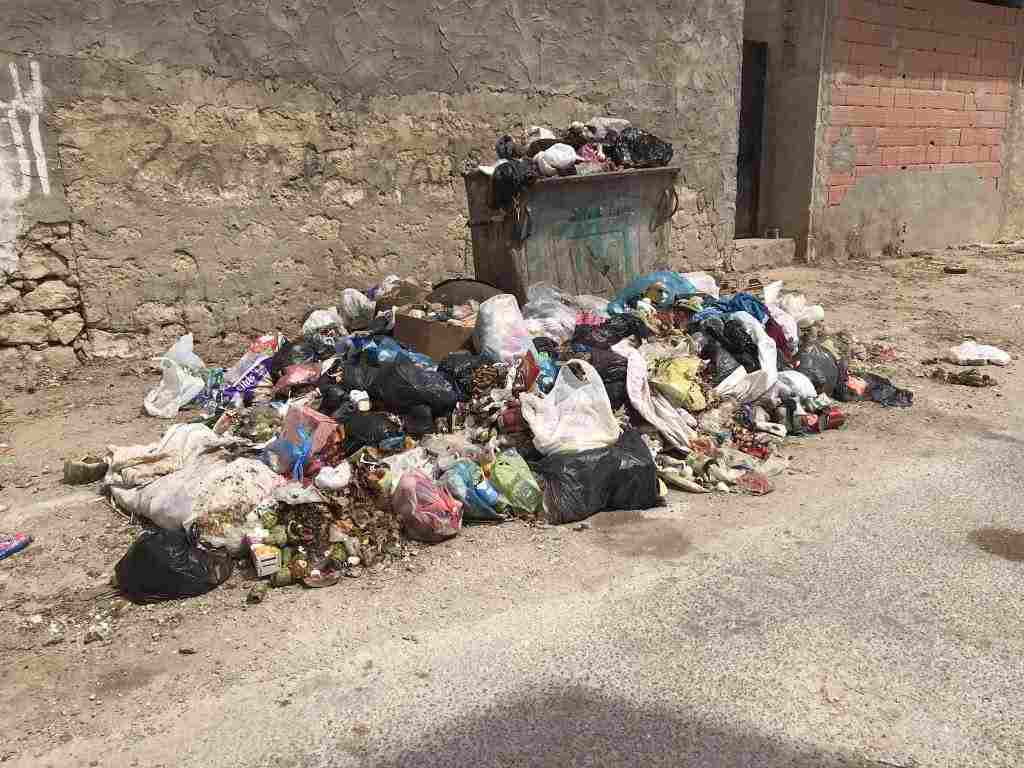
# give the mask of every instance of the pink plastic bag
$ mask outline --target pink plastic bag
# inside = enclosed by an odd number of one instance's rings
[[[415,469],[403,473],[393,497],[393,508],[399,515],[406,534],[412,539],[429,543],[436,543],[455,536],[460,531],[462,520],[462,503],[453,498],[447,489],[441,488],[421,470]]]

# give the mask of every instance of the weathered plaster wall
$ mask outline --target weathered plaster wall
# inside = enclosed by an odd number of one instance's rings
[[[823,92],[814,214],[819,251],[825,256],[854,257],[870,253],[940,247],[954,242],[994,240],[1007,220],[1021,217],[1011,205],[1004,212],[1004,196],[1023,185],[1020,172],[1005,161],[1016,143],[1007,130],[1011,102],[1017,96],[1024,29],[1024,11],[961,0],[928,1],[924,0],[834,0],[828,89]]]
[[[669,0],[659,3],[571,0],[554,6],[534,0],[440,6],[429,2],[340,4],[304,0],[8,0],[0,10],[0,50],[38,61],[46,83],[50,127],[59,144],[76,267],[93,354],[147,354],[184,328],[205,339],[272,328],[299,320],[311,307],[332,302],[344,285],[368,285],[387,272],[438,277],[470,266],[461,170],[467,157],[490,158],[495,135],[536,123],[558,125],[604,113],[622,115],[674,141],[682,171],[681,210],[674,223],[674,259],[680,266],[715,263],[732,241],[742,0]]]
[[[0,375],[15,380],[30,371],[33,378],[41,378],[46,372],[62,374],[79,364],[74,347],[83,329],[81,302],[70,239],[69,214],[65,201],[61,170],[54,137],[44,121],[47,111],[44,83],[38,62],[0,56]]]
[[[806,258],[812,187],[821,66],[827,6],[826,2],[793,3],[788,0],[747,0],[744,27],[744,39],[767,43],[769,47],[766,104],[765,138],[759,201],[761,230],[778,226],[784,238],[794,238],[797,246],[797,258]]]

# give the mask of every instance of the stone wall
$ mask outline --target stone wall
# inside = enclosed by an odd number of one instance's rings
[[[47,107],[41,69],[36,60],[0,56],[0,241],[0,379],[31,381],[65,373],[79,364],[75,348],[82,349],[81,335],[84,325],[61,170],[52,133],[46,126]]]
[[[9,0],[0,11],[0,51],[38,62],[46,87],[46,123],[59,145],[73,259],[65,262],[79,281],[91,354],[134,357],[155,352],[185,328],[204,341],[290,326],[314,307],[334,302],[341,287],[370,285],[387,272],[440,277],[472,270],[461,172],[467,159],[491,159],[496,135],[535,124],[561,125],[600,114],[623,115],[673,141],[681,167],[680,210],[674,221],[674,262],[678,267],[716,264],[731,247],[734,217],[738,83],[743,9],[741,0],[669,0],[659,3],[516,0],[506,3],[439,6],[419,0],[407,3],[326,4],[312,0]]]
[[[1003,161],[1013,143],[1007,137],[1008,113],[1019,86],[1024,20],[1024,11],[963,0],[835,0],[820,127],[815,232],[823,256],[854,257],[879,251],[891,254],[961,242],[993,240],[1006,225],[1003,196],[1021,182]]]

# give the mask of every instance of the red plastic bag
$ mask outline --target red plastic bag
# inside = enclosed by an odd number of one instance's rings
[[[462,522],[462,503],[456,500],[446,488],[441,488],[422,471],[417,469],[404,472],[393,496],[393,508],[398,513],[407,536],[415,540],[430,543],[436,543],[455,536],[460,530]]]

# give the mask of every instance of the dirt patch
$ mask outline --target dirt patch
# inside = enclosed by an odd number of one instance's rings
[[[990,554],[1015,562],[1024,562],[1024,532],[1012,529],[1000,528],[985,528],[974,531],[970,536],[971,541],[984,551]]]
[[[654,517],[639,511],[603,512],[591,517],[590,522],[595,534],[595,543],[624,557],[645,557],[668,560],[682,558],[691,547],[691,541],[682,522],[663,518]]]

